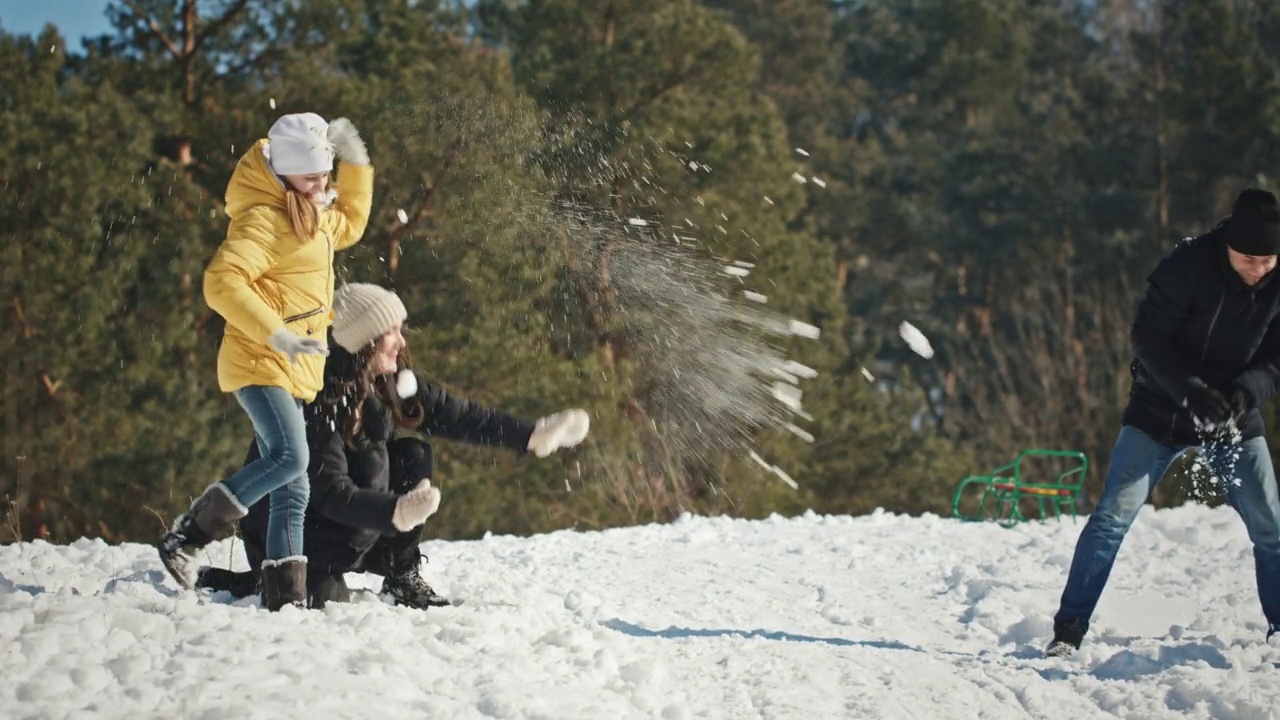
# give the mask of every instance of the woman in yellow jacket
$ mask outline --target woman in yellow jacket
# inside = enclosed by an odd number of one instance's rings
[[[227,320],[217,361],[220,389],[233,394],[251,420],[262,457],[205,491],[163,536],[158,547],[164,565],[179,584],[189,589],[194,583],[195,553],[265,496],[269,499],[270,512],[263,568],[263,603],[271,610],[305,601],[305,556],[303,552],[303,522],[309,497],[308,452],[302,406],[321,390],[334,287],[333,254],[358,242],[365,231],[371,208],[373,173],[365,146],[351,123],[344,118],[329,123],[313,112],[281,116],[266,136],[240,158],[226,191],[226,211],[230,219],[227,235],[204,273],[204,293],[207,304]],[[328,187],[335,157],[340,161],[335,192]]]

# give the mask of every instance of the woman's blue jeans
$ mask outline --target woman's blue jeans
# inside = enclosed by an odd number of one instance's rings
[[[265,550],[267,559],[274,560],[304,555],[303,525],[309,498],[309,483],[307,472],[309,457],[302,403],[280,387],[250,386],[234,392],[235,396],[251,420],[261,457],[245,465],[223,483],[244,507],[250,507],[269,495],[269,516]]]
[[[1055,620],[1090,620],[1113,566],[1123,539],[1154,487],[1175,459],[1188,448],[1164,445],[1133,426],[1123,426],[1114,448],[1102,495],[1079,537],[1066,584]],[[1271,629],[1280,628],[1280,509],[1275,472],[1265,438],[1255,438],[1225,450],[1238,455],[1231,470],[1216,468],[1214,473],[1226,484],[1228,502],[1242,518],[1253,547],[1257,585],[1263,613]],[[1210,466],[1219,465],[1223,459],[1206,457]]]

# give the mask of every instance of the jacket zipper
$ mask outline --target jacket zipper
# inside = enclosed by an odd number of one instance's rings
[[[322,313],[327,309],[322,304],[321,306],[306,312],[290,316],[283,318],[283,322],[287,324],[308,318]]]
[[[325,236],[328,249],[328,259],[326,271],[327,284],[332,282],[333,260],[334,249],[333,248],[333,242],[328,232],[322,230],[321,233]],[[286,324],[309,318],[322,313],[327,310],[326,306],[322,305],[311,310],[298,314],[283,318],[283,322]]]
[[[1225,301],[1228,290],[1224,290],[1216,308],[1207,332],[1197,368],[1197,372],[1203,363],[1207,353],[1211,336]]]
[[[1203,363],[1207,353],[1212,333],[1215,327],[1226,298],[1228,290],[1224,290],[1220,298],[1208,328],[1196,370],[1198,373]],[[1170,425],[1170,435],[1172,436],[1176,424],[1177,414],[1175,413]]]

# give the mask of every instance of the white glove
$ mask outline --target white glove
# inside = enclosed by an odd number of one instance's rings
[[[392,524],[399,532],[406,532],[423,523],[438,510],[441,496],[439,490],[431,485],[429,479],[423,479],[416,487],[398,498],[395,507],[392,518]]]
[[[328,125],[327,138],[334,147],[335,153],[340,160],[355,165],[369,165],[370,161],[366,147],[350,120],[346,118],[339,118],[334,120]]]
[[[588,433],[590,424],[589,416],[585,410],[571,408],[537,420],[527,448],[538,457],[543,458],[561,448],[575,446],[584,440]]]
[[[296,334],[285,328],[280,328],[272,333],[268,340],[271,347],[289,358],[290,363],[296,363],[298,355],[328,355],[328,348],[326,343],[317,339],[304,337]]]

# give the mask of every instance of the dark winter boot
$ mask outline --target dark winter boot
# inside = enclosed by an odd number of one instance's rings
[[[236,572],[228,569],[206,566],[201,566],[198,571],[194,587],[218,591],[227,591],[237,598],[243,598],[259,592],[257,575],[251,571]]]
[[[261,573],[262,581],[262,605],[274,613],[289,604],[299,608],[305,608],[307,600],[307,564],[305,556],[295,556],[278,560],[267,560],[263,562]]]
[[[416,544],[401,547],[386,556],[387,561],[381,569],[384,577],[381,593],[382,597],[392,600],[394,604],[424,610],[431,607],[448,606],[450,602],[434,590],[420,574],[420,566],[424,559]]]
[[[382,586],[381,595],[392,600],[397,605],[424,610],[430,607],[450,606],[449,600],[437,593],[422,577],[416,567],[413,570],[385,577]]]
[[[343,574],[323,574],[316,578],[308,578],[308,603],[311,608],[322,609],[330,602],[350,602],[351,595]]]
[[[451,605],[448,600],[434,591],[420,575],[420,566],[426,559],[422,554],[420,548],[423,525],[411,530],[380,538],[361,560],[358,569],[383,576],[381,596],[395,604],[419,609]]]
[[[1088,621],[1075,618],[1068,618],[1054,621],[1054,639],[1047,647],[1045,653],[1047,657],[1066,657],[1078,650],[1089,627]]]
[[[167,570],[180,586],[187,589],[192,588],[195,580],[195,552],[209,544],[216,535],[247,514],[247,510],[224,485],[218,483],[211,486],[193,502],[189,510],[176,518],[171,529],[162,536],[158,545],[160,557]]]

